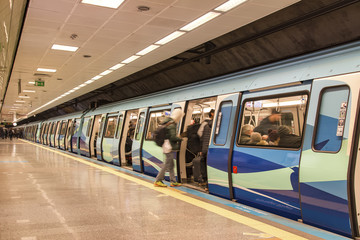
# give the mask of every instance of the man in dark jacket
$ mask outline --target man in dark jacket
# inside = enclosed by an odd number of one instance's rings
[[[296,135],[292,134],[290,128],[287,126],[283,125],[278,128],[278,134],[280,138],[278,145],[280,147],[289,147],[296,148],[300,147],[301,143],[301,137]]]
[[[171,183],[170,186],[173,187],[181,186],[181,184],[176,181],[174,170],[174,161],[173,157],[174,157],[173,151],[178,151],[180,148],[181,137],[180,139],[176,134],[176,130],[177,122],[178,124],[183,116],[183,113],[181,109],[175,109],[171,114],[170,118],[166,118],[163,122],[166,126],[166,137],[163,146],[162,145],[163,152],[166,156],[165,161],[155,180],[154,185],[156,187],[168,187],[162,181],[164,180],[166,171],[169,171],[170,179]]]
[[[270,115],[261,121],[259,125],[253,129],[254,132],[258,132],[262,135],[267,135],[270,128],[272,130],[277,130],[279,121],[280,121],[281,117],[281,113],[280,111],[273,108]]]

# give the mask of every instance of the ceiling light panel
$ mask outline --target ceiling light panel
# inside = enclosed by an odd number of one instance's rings
[[[122,4],[124,0],[83,0],[80,2],[87,4],[89,4],[99,6],[112,8],[116,9]]]
[[[56,69],[52,69],[42,68],[37,68],[37,71],[46,72],[56,72]]]
[[[139,58],[140,58],[140,56],[136,56],[134,55],[130,57],[121,62],[121,63],[126,64],[130,63],[130,62],[134,61]]]
[[[248,0],[230,0],[228,1],[216,8],[215,9],[216,11],[225,12],[230,10],[234,8],[247,1]]]
[[[135,54],[138,55],[142,56],[158,48],[159,47],[161,46],[155,45],[150,45],[150,46]]]
[[[68,51],[73,52],[77,51],[78,47],[69,46],[54,44],[51,49],[56,50]]]
[[[107,70],[103,72],[98,75],[104,76],[111,73],[113,71],[109,70]]]
[[[180,29],[180,30],[185,31],[190,31],[198,27],[215,18],[221,14],[222,13],[212,12],[208,12],[208,13],[202,16],[188,24]]]
[[[23,90],[23,92],[35,93],[37,91],[33,90]]]
[[[183,35],[184,33],[185,35],[185,32],[177,31],[174,32],[163,38],[155,43],[155,44],[162,45],[163,45]]]
[[[120,63],[118,64],[117,64],[110,68],[110,70],[116,70],[124,66],[125,64]]]

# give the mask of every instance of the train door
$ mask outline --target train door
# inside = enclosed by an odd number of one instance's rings
[[[148,108],[141,108],[143,109],[139,109],[138,121],[137,122],[135,130],[134,137],[132,145],[132,154],[131,152],[132,158],[132,162],[133,170],[140,172],[143,172],[143,163],[141,159],[141,150],[143,142],[143,134],[145,127],[145,121],[147,116],[148,110]]]
[[[45,144],[49,146],[50,146],[50,142],[51,138],[50,138],[53,126],[53,122],[50,122],[48,125],[47,131],[46,134],[47,134],[46,137]]]
[[[101,144],[102,154],[103,160],[109,163],[115,164],[116,165],[120,165],[119,161],[114,161],[113,156],[114,155],[118,152],[118,145],[114,144],[116,129],[118,122],[118,117],[119,113],[108,113],[106,117],[104,128],[105,130],[103,135],[102,146]]]
[[[44,126],[43,131],[42,129],[41,143],[45,145],[46,143],[47,130],[49,123],[45,123]]]
[[[56,129],[54,135],[54,146],[55,148],[59,148],[59,136],[61,124],[61,121],[58,121],[56,124]]]
[[[35,137],[35,141],[36,143],[40,143],[41,141],[41,133],[42,125],[43,124],[39,123],[36,128]]]
[[[118,122],[116,128],[115,136],[113,142],[113,146],[112,157],[114,162],[117,162],[121,167],[120,158],[121,154],[120,141],[123,130],[124,121],[124,117],[125,111],[121,111],[118,116]]]
[[[96,158],[101,161],[103,160],[102,151],[102,141],[104,133],[104,127],[106,118],[106,114],[102,114],[100,120],[100,124],[98,134],[96,138]]]
[[[78,153],[79,147],[79,141],[78,141],[80,129],[81,119],[79,118],[75,118],[72,125],[72,129],[71,144],[71,151],[74,153]]]
[[[73,133],[73,121],[74,121],[73,119],[69,119],[68,122],[66,134],[66,142],[65,140],[66,146],[65,144],[66,150],[67,150],[71,152],[72,152],[72,146],[71,141]]]
[[[308,95],[311,86],[308,82],[301,85],[258,92],[249,92],[242,95],[242,105],[237,132],[232,153],[231,180],[232,186],[230,196],[233,194],[233,198],[242,203],[266,210],[296,220],[301,218],[299,194],[299,166],[305,119]]]
[[[101,115],[96,115],[91,118],[93,123],[92,124],[93,127],[92,128],[90,140],[89,144],[90,148],[90,157],[93,158],[97,158],[96,145],[99,132],[100,125],[101,121]]]
[[[207,165],[208,187],[210,193],[224,197],[229,199],[234,197],[230,195],[229,187],[231,180],[231,162],[233,150],[233,145],[235,136],[235,132],[234,130],[236,126],[239,108],[239,93],[235,93],[219,96],[217,97],[212,135],[210,142],[207,159]]]
[[[66,133],[67,125],[68,121],[64,120],[63,120],[60,125],[60,129],[58,141],[59,141],[59,148],[63,150],[66,150],[65,145],[66,135],[65,137]]]
[[[160,170],[161,166],[164,161],[164,157],[163,152],[161,147],[157,146],[155,142],[153,136],[154,132],[158,127],[164,120],[165,118],[170,116],[171,106],[167,105],[168,106],[157,107],[149,109],[149,116],[147,120],[147,127],[145,136],[143,142],[141,153],[141,157],[143,164],[143,172],[148,175],[152,176],[156,176]]]
[[[89,148],[90,140],[90,135],[92,127],[92,117],[86,117],[82,120],[83,122],[80,133],[79,142],[80,154],[84,156],[90,157],[90,146]]]
[[[314,80],[312,90],[309,110],[309,114],[305,136],[307,140],[304,144],[300,167],[300,186],[302,213],[303,222],[336,232],[344,235],[351,236],[351,210],[349,210],[349,195],[348,190],[351,183],[349,169],[351,140],[350,139],[353,126],[358,123],[353,122],[350,125],[350,111],[352,115],[351,121],[353,121],[356,110],[357,95],[359,90],[358,79],[354,79],[351,95],[349,86],[344,82],[339,81],[338,77],[334,77],[336,81],[326,79],[318,80]],[[355,178],[359,177],[359,172],[356,173]],[[352,94],[352,102],[348,100]],[[358,189],[354,191],[359,194]],[[359,210],[354,212],[359,214]],[[358,223],[355,228],[358,229]]]
[[[132,165],[132,145],[135,133],[135,129],[137,121],[137,118],[139,110],[128,110],[130,111],[126,111],[123,129],[121,137],[120,146],[121,167],[131,167]]]

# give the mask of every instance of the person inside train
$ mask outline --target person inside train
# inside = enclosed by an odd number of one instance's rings
[[[207,184],[207,173],[206,169],[207,159],[207,154],[208,148],[210,141],[211,132],[215,110],[211,109],[208,116],[201,125],[197,133],[200,139],[200,142],[201,150],[199,154],[201,155],[201,158],[194,158],[193,164],[194,170],[194,181],[198,182],[202,186],[206,186]]]
[[[262,120],[259,125],[254,128],[253,131],[256,132],[260,133],[263,137],[263,139],[265,139],[268,133],[269,129],[274,130],[275,130],[278,128],[279,122],[281,118],[281,114],[280,110],[276,109],[277,108],[272,108],[271,110],[271,114]]]
[[[250,142],[251,138],[252,137],[250,137],[253,131],[253,127],[254,128],[251,124],[246,124],[244,125],[243,125],[241,129],[240,144],[248,144]]]
[[[193,160],[199,153],[201,151],[200,140],[199,135],[198,137],[197,132],[200,126],[200,119],[198,118],[194,118],[192,124],[188,126],[186,131],[184,135],[181,136],[186,137],[188,138],[187,142],[186,151],[185,159],[186,157],[186,164],[187,168],[186,169],[187,179],[190,180],[193,173],[192,168],[192,162]]]
[[[277,146],[280,140],[280,137],[277,131],[278,130],[269,130],[268,137],[269,145],[273,146]]]
[[[127,166],[131,166],[132,164],[132,146],[134,134],[135,134],[136,120],[132,119],[134,120],[130,120],[129,125],[129,126],[125,143],[125,154],[126,164]]]
[[[282,125],[278,128],[278,132],[280,139],[278,143],[278,146],[283,147],[300,147],[301,143],[301,137],[291,133],[291,131],[289,127],[284,125]]]
[[[167,125],[166,126],[166,137],[163,145],[162,146],[163,153],[165,154],[165,159],[164,163],[155,179],[154,186],[157,187],[168,187],[162,181],[164,180],[166,171],[169,171],[170,181],[171,182],[170,186],[173,187],[181,186],[181,183],[178,183],[175,176],[174,167],[174,152],[179,151],[180,147],[180,143],[182,139],[176,135],[177,122],[178,124],[182,118],[184,114],[181,109],[175,109],[171,114],[171,116],[164,119],[163,124]]]
[[[253,132],[250,137],[250,142],[249,140],[248,144],[253,145],[268,145],[268,141],[267,143],[264,139],[263,141],[261,134],[257,132]]]

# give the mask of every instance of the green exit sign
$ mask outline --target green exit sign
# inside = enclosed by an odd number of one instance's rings
[[[44,86],[45,84],[45,82],[43,81],[35,81],[35,86]]]

